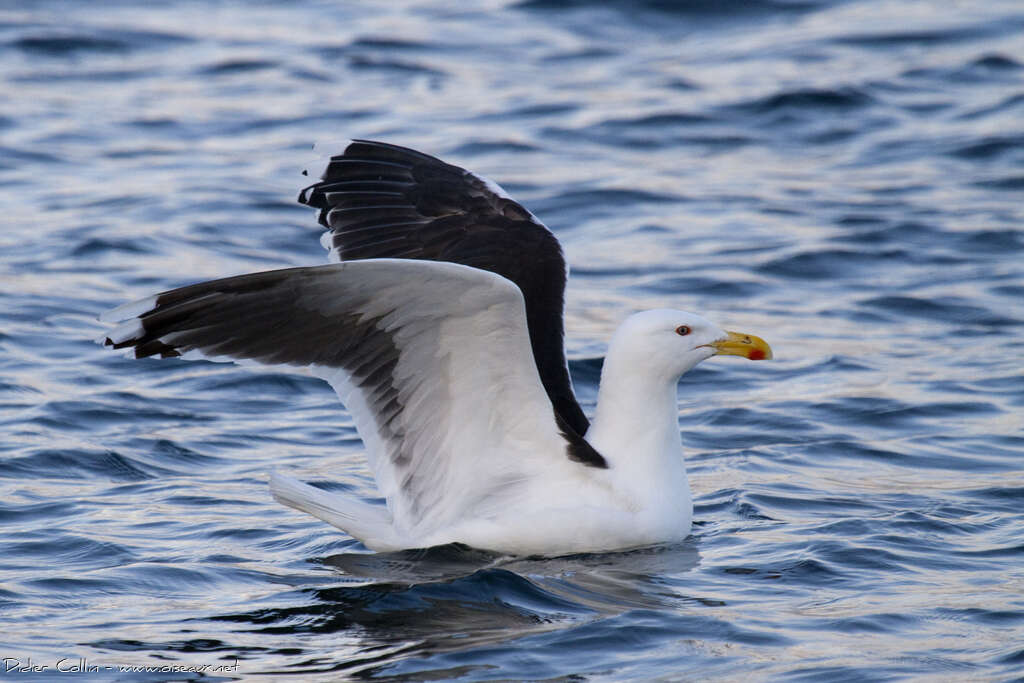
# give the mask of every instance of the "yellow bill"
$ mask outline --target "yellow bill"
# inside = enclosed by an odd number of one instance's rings
[[[710,346],[715,349],[715,355],[730,355],[741,356],[751,360],[764,360],[773,358],[772,350],[768,344],[761,338],[753,335],[729,331],[725,339],[711,343]]]

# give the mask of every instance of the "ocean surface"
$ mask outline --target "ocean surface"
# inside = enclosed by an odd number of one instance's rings
[[[788,0],[379,2],[169,0],[165,2],[28,0],[0,5],[0,669],[11,680],[542,680],[1024,681],[1024,5],[1019,1]],[[352,421],[326,383],[284,370],[176,360],[130,360],[98,346],[100,312],[130,300],[203,279],[325,261],[314,213],[294,200],[327,155],[351,137],[380,139],[424,150],[498,181],[558,234],[573,268],[567,299],[567,345],[578,393],[591,411],[607,336],[636,309],[666,306],[692,310],[770,341],[775,362],[711,359],[683,378],[679,390],[680,422],[695,499],[694,534],[682,544],[598,555],[511,559],[457,546],[377,556],[338,530],[272,501],[265,480],[272,467],[348,495],[377,498]]]

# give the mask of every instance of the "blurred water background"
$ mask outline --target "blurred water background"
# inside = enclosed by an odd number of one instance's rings
[[[0,655],[5,673],[54,678],[58,661],[87,668],[76,680],[378,679],[383,680],[1024,680],[1024,6],[1019,1],[785,0],[378,2],[23,1],[0,7]],[[126,360],[97,346],[98,313],[125,301],[202,279],[324,261],[314,214],[294,202],[305,168],[318,172],[313,142],[370,137],[416,147],[495,179],[556,231],[573,266],[567,309],[568,348],[578,391],[591,409],[606,338],[627,313],[659,305],[693,310],[770,340],[778,358],[772,364],[713,359],[683,378],[679,413],[696,501],[694,534],[681,546],[551,559],[509,559],[460,548],[374,556],[345,534],[271,501],[265,479],[271,467],[369,499],[376,495],[351,421],[325,383],[282,371],[198,362]],[[117,666],[166,667],[163,672],[118,672]]]

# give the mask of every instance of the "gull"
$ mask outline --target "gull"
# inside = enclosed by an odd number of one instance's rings
[[[608,551],[683,540],[691,531],[693,508],[678,422],[677,385],[682,374],[714,355],[732,355],[757,360],[772,358],[769,344],[754,335],[726,331],[697,314],[667,308],[640,312],[624,320],[608,343],[592,424],[575,398],[564,351],[563,314],[567,269],[561,246],[552,232],[493,181],[418,151],[381,142],[356,140],[331,159],[319,182],[303,190],[298,201],[318,209],[331,264],[245,274],[191,285],[121,306],[100,318],[115,325],[102,340],[109,347],[129,350],[134,357],[181,357],[302,367],[330,383],[353,418],[384,506],[320,489],[278,472],[270,473],[271,492],[278,501],[334,525],[377,552],[457,543],[516,556]]]

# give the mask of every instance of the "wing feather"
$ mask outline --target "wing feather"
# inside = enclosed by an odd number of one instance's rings
[[[541,380],[566,431],[582,436],[590,426],[573,392],[564,351],[563,313],[567,266],[558,240],[535,216],[508,196],[497,184],[463,169],[417,151],[380,142],[357,140],[348,145],[342,154],[332,157],[319,182],[301,191],[299,202],[320,209],[319,220],[330,232],[330,260],[405,258],[458,263],[493,272],[515,283],[523,293],[531,346]]]
[[[512,282],[491,273],[455,264],[411,260],[381,259],[256,273],[182,287],[121,310],[138,317],[118,326],[106,343],[117,348],[132,348],[137,357],[196,353],[212,359],[246,360],[306,367],[332,384],[353,416],[368,453],[370,464],[399,534],[419,539],[473,513],[473,508],[517,481],[539,476],[550,469],[552,452],[564,458],[568,451],[532,358],[521,291]]]

